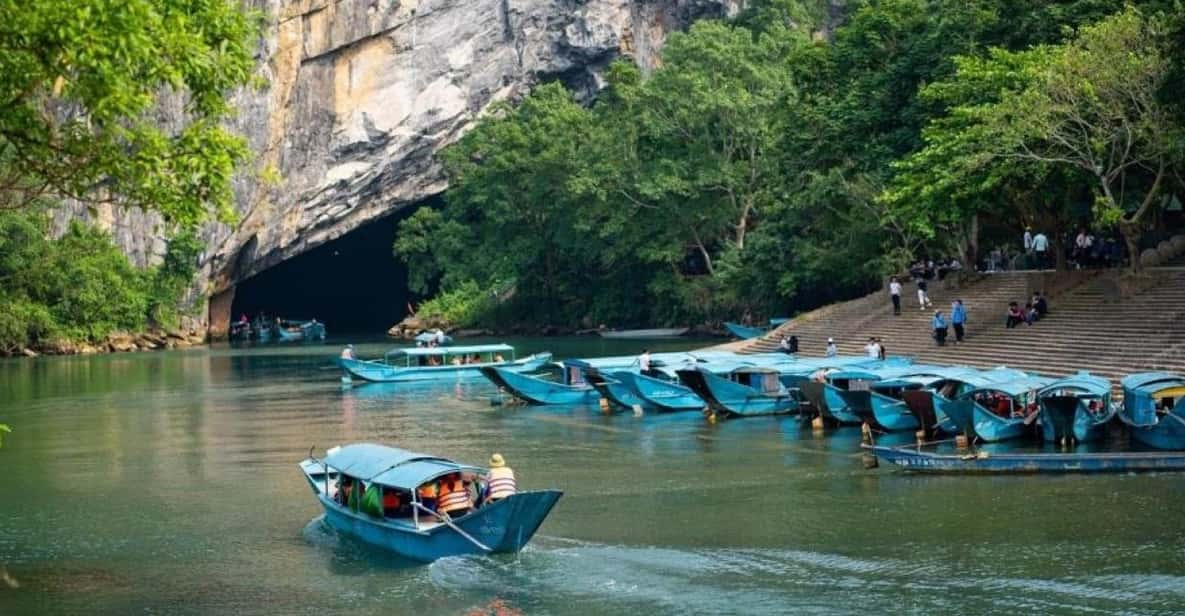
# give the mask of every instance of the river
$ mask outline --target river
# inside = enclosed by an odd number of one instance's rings
[[[861,468],[855,428],[817,433],[789,418],[754,418],[709,424],[697,413],[662,415],[603,414],[595,407],[495,407],[488,402],[494,388],[484,382],[414,387],[373,384],[344,388],[330,365],[336,345],[246,349],[217,348],[170,352],[0,361],[0,421],[12,425],[0,453],[0,614],[652,614],[1079,613],[1180,614],[1185,604],[1185,476],[1172,474],[1093,477],[925,477]],[[557,487],[566,493],[531,544],[518,556],[448,558],[426,566],[407,563],[328,532],[319,520],[320,511],[296,465],[310,449],[363,440],[386,443],[481,464],[498,450],[516,470],[521,488]],[[586,339],[512,339],[522,352],[550,348],[561,356],[636,353],[640,344]],[[379,355],[388,343],[376,341],[358,347],[361,357]],[[664,350],[697,343],[655,345]]]

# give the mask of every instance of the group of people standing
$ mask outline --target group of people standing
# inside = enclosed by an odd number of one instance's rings
[[[965,327],[967,320],[967,311],[961,299],[957,299],[952,302],[949,320],[949,325],[955,330],[955,343],[963,343],[965,334]],[[936,310],[931,322],[934,340],[938,346],[944,346],[948,335],[948,321],[941,310]]]

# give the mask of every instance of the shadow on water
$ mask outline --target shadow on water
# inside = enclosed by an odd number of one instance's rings
[[[404,558],[361,541],[349,535],[339,533],[326,523],[323,514],[310,521],[302,530],[302,537],[310,545],[327,553],[330,557],[327,563],[330,572],[337,575],[354,576],[371,575],[375,567],[395,571],[411,569],[424,566],[424,563]]]

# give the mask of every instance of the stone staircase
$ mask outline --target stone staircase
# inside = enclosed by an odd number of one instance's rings
[[[1052,376],[1068,375],[1084,369],[1117,382],[1127,374],[1148,370],[1185,371],[1185,270],[1167,268],[1150,271],[1149,278],[1126,299],[1119,300],[1117,272],[1076,272],[1056,276],[1049,272],[1012,272],[980,275],[955,287],[951,283],[931,282],[929,292],[935,308],[941,308],[949,320],[950,303],[956,298],[962,299],[969,313],[965,343],[955,345],[952,328],[945,347],[937,347],[930,334],[933,309],[919,310],[914,284],[904,284],[902,315],[893,316],[887,290],[801,315],[759,339],[727,345],[740,352],[775,351],[782,335],[797,335],[802,356],[823,356],[828,336],[834,338],[842,354],[861,355],[870,335],[881,338],[889,355],[913,356],[919,362],[987,368],[1003,365]],[[1007,329],[1003,325],[1009,300],[1024,304],[1035,290],[1043,290],[1050,301],[1050,315],[1033,325]]]

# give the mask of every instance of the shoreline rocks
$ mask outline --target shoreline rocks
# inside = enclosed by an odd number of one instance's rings
[[[198,330],[189,330],[153,330],[142,332],[114,332],[98,343],[60,339],[47,340],[30,347],[21,347],[8,352],[0,351],[0,355],[28,357],[32,358],[44,355],[87,355],[103,353],[121,353],[188,348],[208,343],[206,335]]]

